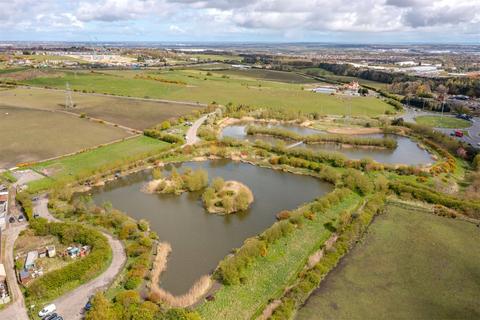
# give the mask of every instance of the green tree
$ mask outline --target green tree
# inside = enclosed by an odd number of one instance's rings
[[[92,307],[90,311],[86,315],[85,320],[115,320],[116,318],[114,311],[113,313],[112,303],[105,297],[103,293],[97,292],[94,296],[92,300]]]
[[[220,192],[224,186],[225,182],[223,178],[221,177],[217,177],[213,179],[212,184],[213,189],[214,187],[215,192]]]

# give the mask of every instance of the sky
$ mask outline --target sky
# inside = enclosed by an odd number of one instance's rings
[[[206,42],[307,42],[374,43],[407,43],[412,42],[435,43],[467,43],[480,44],[480,0],[200,0],[0,0],[0,41],[101,41]]]

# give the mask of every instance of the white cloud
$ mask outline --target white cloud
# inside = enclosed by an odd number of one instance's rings
[[[169,27],[169,31],[173,33],[180,34],[185,34],[186,32],[186,30],[176,25],[170,25]]]
[[[480,35],[480,0],[363,0],[359,1],[345,0],[70,0],[0,0],[0,35],[8,30],[43,30],[63,28],[72,32],[83,28],[100,32],[98,25],[114,27],[121,21],[131,26],[161,26],[173,33],[180,34],[187,30],[196,35],[207,34],[211,37],[218,34],[235,33],[240,35],[257,33],[282,34],[290,39],[294,35],[305,35],[324,32],[343,33],[385,33],[402,32],[406,34],[419,35],[433,33]]]

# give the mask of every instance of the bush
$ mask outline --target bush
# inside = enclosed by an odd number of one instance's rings
[[[91,251],[89,255],[79,260],[60,269],[54,270],[35,280],[26,288],[26,296],[33,301],[39,300],[41,301],[52,300],[75,287],[93,278],[104,270],[109,264],[111,257],[111,250],[107,240],[102,234],[95,230],[83,226],[79,224],[61,223],[46,223],[40,219],[35,219],[30,225],[36,234],[50,234],[59,238],[62,244],[69,245],[72,243],[78,243],[91,246]]]

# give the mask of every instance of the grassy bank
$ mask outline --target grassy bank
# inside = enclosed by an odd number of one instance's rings
[[[29,191],[33,193],[50,188],[58,184],[66,183],[80,180],[95,174],[103,172],[110,169],[121,168],[132,162],[160,152],[168,148],[170,144],[151,138],[144,136],[140,136],[134,138],[80,153],[55,160],[45,162],[32,166],[33,169],[42,172],[48,172],[49,177],[40,180],[34,181],[29,184]]]
[[[259,314],[268,303],[270,299],[280,296],[285,288],[292,282],[303,267],[310,254],[316,250],[331,236],[332,232],[327,223],[337,219],[341,213],[352,208],[358,204],[360,197],[353,195],[346,199],[340,204],[322,213],[317,213],[313,220],[306,219],[303,225],[297,230],[281,238],[268,246],[267,256],[255,258],[244,271],[244,280],[239,284],[223,286],[215,295],[215,300],[204,303],[197,309],[204,319],[249,319]]]
[[[473,245],[479,239],[478,230],[473,224],[435,216],[420,212],[414,212],[390,206],[386,215],[378,216],[363,242],[353,249],[334,271],[329,274],[318,290],[308,301],[304,308],[300,310],[297,319],[320,319],[325,318],[348,319],[471,319],[480,317],[480,309],[476,297],[480,289],[480,247]]]
[[[472,123],[466,120],[455,118],[448,116],[443,117],[437,116],[419,116],[414,119],[418,124],[427,126],[432,127],[441,128],[445,128],[458,129],[471,127]]]

